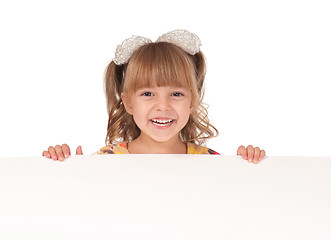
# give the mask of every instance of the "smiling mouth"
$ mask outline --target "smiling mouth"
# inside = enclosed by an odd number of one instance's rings
[[[154,125],[159,126],[166,126],[171,124],[174,120],[174,119],[161,120],[159,119],[151,119],[151,121]]]

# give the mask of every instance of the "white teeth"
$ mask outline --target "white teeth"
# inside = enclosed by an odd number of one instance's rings
[[[152,121],[154,125],[159,126],[166,126],[170,124],[172,124],[170,123],[174,121],[172,119],[164,120],[153,119],[150,121]]]
[[[161,124],[153,122],[154,125],[161,126],[166,126],[170,124],[171,123]]]
[[[153,122],[156,123],[164,124],[169,123],[173,121],[172,119],[166,120],[162,120],[152,119]]]

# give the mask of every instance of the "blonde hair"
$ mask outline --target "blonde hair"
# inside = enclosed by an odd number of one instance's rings
[[[208,112],[202,101],[204,92],[203,86],[206,72],[206,65],[204,57],[201,51],[194,55],[190,55],[180,48],[170,43],[162,42],[145,44],[134,52],[128,63],[121,65],[116,65],[113,61],[108,65],[105,75],[105,91],[109,118],[108,123],[106,140],[106,144],[113,144],[123,142],[129,142],[137,138],[141,132],[135,123],[132,116],[126,112],[124,105],[121,98],[122,91],[129,96],[137,90],[144,87],[160,86],[175,86],[186,87],[191,90],[194,109],[186,125],[179,133],[180,139],[184,142],[193,142],[199,145],[205,145],[206,140],[218,135],[217,129],[211,125],[207,116]]]

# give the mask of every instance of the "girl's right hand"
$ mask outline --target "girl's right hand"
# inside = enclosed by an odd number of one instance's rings
[[[50,146],[48,149],[48,151],[44,151],[42,155],[48,158],[52,158],[53,160],[57,160],[62,161],[66,158],[68,158],[71,154],[69,146],[66,144],[61,145],[63,146],[57,145],[54,147]],[[82,148],[81,146],[78,146],[76,150],[76,155],[83,155]]]

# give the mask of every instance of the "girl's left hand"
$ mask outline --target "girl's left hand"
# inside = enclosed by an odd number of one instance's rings
[[[242,144],[238,149],[237,151],[237,155],[241,155],[243,159],[248,160],[248,162],[252,163],[252,162],[256,164],[263,159],[265,155],[265,151],[260,149],[259,147],[255,147],[255,148],[251,145],[247,146],[247,148],[245,148]]]

